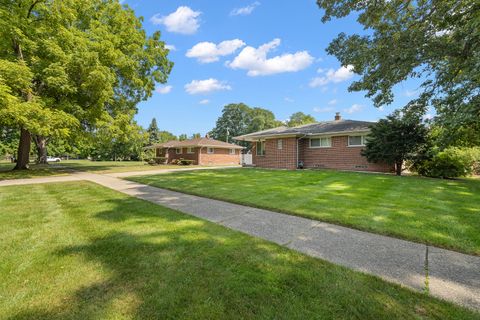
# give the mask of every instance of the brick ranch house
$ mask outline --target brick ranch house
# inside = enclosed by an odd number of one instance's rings
[[[193,160],[195,165],[215,165],[240,164],[241,154],[243,147],[225,142],[212,139],[208,137],[203,137],[180,141],[173,140],[162,144],[156,144],[149,148],[155,149],[156,157],[165,157],[167,163],[171,163],[174,159],[184,159]]]
[[[293,127],[279,127],[235,137],[234,139],[240,141],[248,141],[252,143],[252,161],[254,166],[265,168],[291,169],[304,168],[327,168],[343,170],[389,172],[394,169],[391,165],[368,162],[366,158],[361,155],[361,151],[365,144],[366,135],[370,132],[369,126],[375,122],[348,120],[342,120],[338,112],[334,121],[328,121]]]

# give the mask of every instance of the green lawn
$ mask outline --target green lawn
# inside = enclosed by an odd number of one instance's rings
[[[149,165],[145,162],[139,161],[100,161],[78,160],[65,160],[59,163],[51,163],[48,165],[42,165],[30,164],[30,170],[12,171],[15,164],[3,162],[0,162],[0,180],[11,179],[17,179],[61,175],[69,173],[73,170],[85,171],[99,173],[111,173],[135,171],[144,171],[162,169],[182,169],[189,168],[188,166],[170,165],[163,165],[153,166]]]
[[[67,168],[55,164],[49,165],[41,165],[31,164],[29,170],[12,171],[15,165],[15,164],[8,162],[0,162],[0,180],[17,179],[22,179],[29,178],[50,176],[57,175],[63,175],[67,174],[72,171]]]
[[[342,319],[467,319],[480,318],[479,314],[381,280],[303,255],[277,245],[242,234],[211,223],[133,198],[88,182],[41,184],[0,188],[0,313],[2,319],[246,319]]]
[[[415,177],[398,177],[389,175],[319,170],[292,171],[251,169],[230,169],[201,171],[138,177],[131,177],[132,180],[156,186],[223,200],[289,213],[310,218],[353,227],[359,229],[431,244],[471,254],[480,255],[480,179],[462,180],[444,180]]]

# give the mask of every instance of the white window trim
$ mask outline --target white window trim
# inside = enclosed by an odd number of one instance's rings
[[[282,150],[283,148],[283,139],[277,139],[277,150]]]
[[[366,135],[350,135],[348,136],[347,145],[349,147],[365,147],[366,137]],[[359,145],[351,145],[350,142],[350,137],[356,137],[359,136],[361,137],[361,144]]]
[[[231,155],[235,155],[236,154],[236,150],[234,148],[230,148],[232,149],[229,149],[229,154]]]
[[[313,137],[309,138],[309,148],[315,149],[318,148],[331,148],[332,146],[332,137],[328,136],[324,136],[322,137]],[[328,146],[312,146],[311,141],[313,139],[322,139],[322,138],[331,140],[330,141],[330,145]]]
[[[214,153],[214,148],[212,147],[207,147],[207,154],[214,154],[215,152]],[[211,153],[210,151],[211,149]]]
[[[188,147],[187,150],[187,154],[194,154],[195,153],[194,148],[195,147]]]
[[[265,145],[266,145],[265,141],[257,141],[255,146],[256,152],[256,156],[265,156]],[[258,152],[258,148],[257,147],[258,143],[263,143],[264,147],[263,148],[263,154],[259,154]]]
[[[182,154],[183,152],[183,148],[175,148],[175,153],[178,154]]]

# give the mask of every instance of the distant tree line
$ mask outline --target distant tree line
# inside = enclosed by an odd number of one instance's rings
[[[238,142],[232,139],[234,137],[254,132],[273,128],[281,126],[296,126],[316,122],[315,117],[299,112],[294,113],[288,120],[284,121],[278,120],[271,110],[258,107],[250,107],[243,103],[234,103],[224,106],[221,116],[217,119],[215,128],[212,129],[209,133],[210,136],[215,139],[248,146],[248,143],[242,142]]]

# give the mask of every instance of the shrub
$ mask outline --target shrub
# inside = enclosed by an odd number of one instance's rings
[[[180,165],[193,165],[195,161],[194,160],[190,160],[181,158],[180,160],[179,158],[177,163]]]
[[[431,177],[448,178],[453,178],[471,175],[480,162],[480,148],[464,148],[450,147],[433,155],[432,157],[416,165],[417,172],[422,175]]]
[[[148,162],[148,164],[153,165],[165,164],[167,160],[167,158],[165,157],[157,157],[150,159]]]

